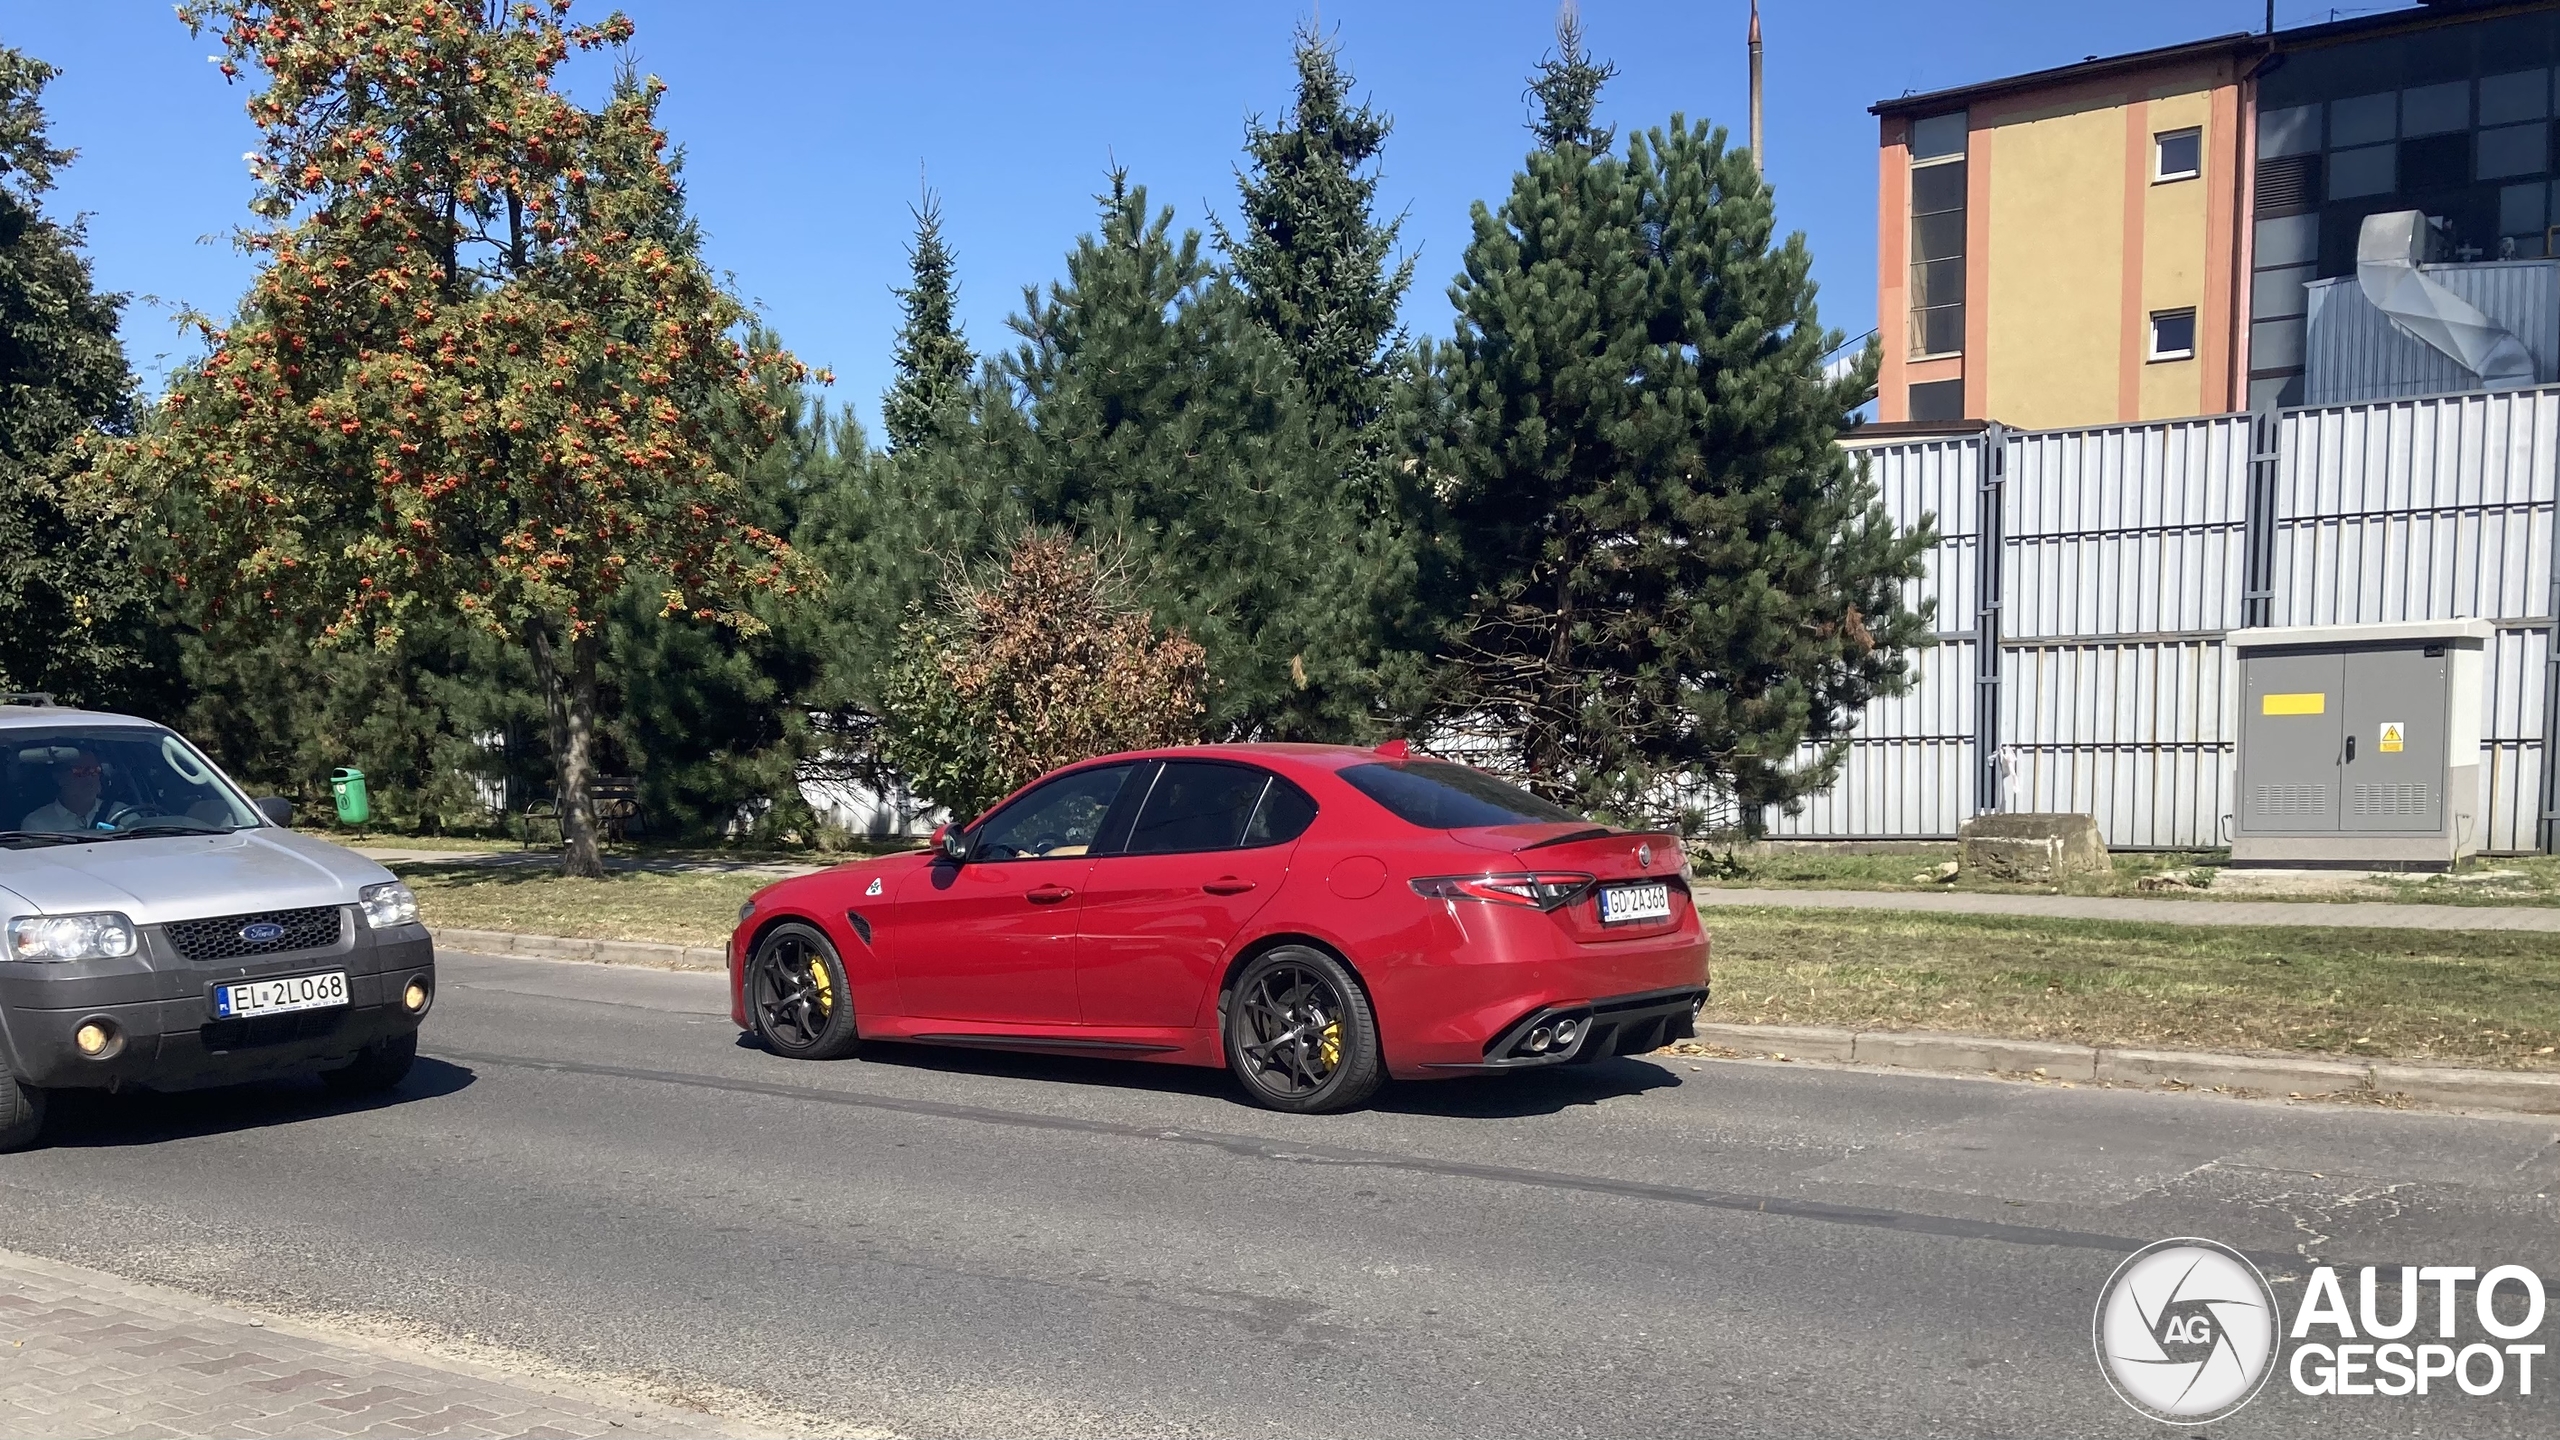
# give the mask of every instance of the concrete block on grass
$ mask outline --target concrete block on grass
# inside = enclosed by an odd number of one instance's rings
[[[2560,1076],[2430,1067],[2375,1065],[2372,1069],[2372,1083],[2378,1091],[2403,1094],[2432,1104],[2536,1113],[2560,1113]]]
[[[1829,1027],[1701,1023],[1695,1025],[1695,1038],[1703,1043],[1755,1054],[1782,1054],[1790,1058],[1847,1062],[1853,1059],[1853,1032]]]
[[[1958,833],[1958,865],[1961,878],[2025,884],[2053,884],[2072,874],[2106,872],[2112,865],[2093,815],[2074,813],[2001,813],[1977,816],[1962,823]]]
[[[1853,1058],[1860,1063],[1946,1071],[2044,1071],[2048,1078],[2086,1080],[2095,1078],[2095,1052],[2088,1046],[1923,1032],[1866,1032],[1856,1035]]]
[[[2141,1084],[2175,1082],[2202,1088],[2222,1087],[2285,1094],[2324,1094],[2368,1088],[2372,1069],[2355,1063],[2211,1053],[2134,1049],[2102,1049],[2096,1052],[2096,1079]]]

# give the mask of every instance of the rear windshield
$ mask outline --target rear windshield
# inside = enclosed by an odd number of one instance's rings
[[[1406,760],[1358,764],[1340,772],[1342,778],[1403,820],[1423,828],[1446,829],[1552,822],[1589,823],[1586,818],[1517,787],[1462,765],[1430,760]]]

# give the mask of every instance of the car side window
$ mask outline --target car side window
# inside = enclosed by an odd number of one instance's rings
[[[980,827],[971,858],[983,860],[1074,857],[1087,854],[1099,836],[1113,804],[1135,767],[1123,764],[1078,771],[1040,785],[994,815]]]
[[[1289,842],[1299,837],[1311,824],[1317,813],[1316,803],[1293,783],[1274,776],[1246,828],[1243,845],[1248,848]]]
[[[1166,762],[1138,815],[1123,854],[1162,854],[1236,848],[1242,841],[1247,826],[1273,776],[1238,765],[1177,760]]]

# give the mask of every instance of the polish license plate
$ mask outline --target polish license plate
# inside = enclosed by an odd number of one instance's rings
[[[1600,912],[1602,923],[1612,924],[1670,917],[1669,885],[1663,882],[1605,887],[1600,892]]]
[[[236,1018],[340,1006],[348,1003],[347,974],[342,971],[329,972],[221,985],[214,990],[214,1008],[217,1018]]]

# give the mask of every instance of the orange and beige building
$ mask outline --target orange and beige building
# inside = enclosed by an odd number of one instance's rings
[[[2417,208],[2434,220],[2450,259],[2538,258],[2553,252],[2560,212],[2552,194],[2560,79],[2560,0],[2459,4],[2449,1],[2301,29],[2231,35],[1879,103],[1879,421],[1991,419],[2031,429],[2139,421],[2300,402],[2307,284],[2354,273],[2357,228],[2368,214]]]

